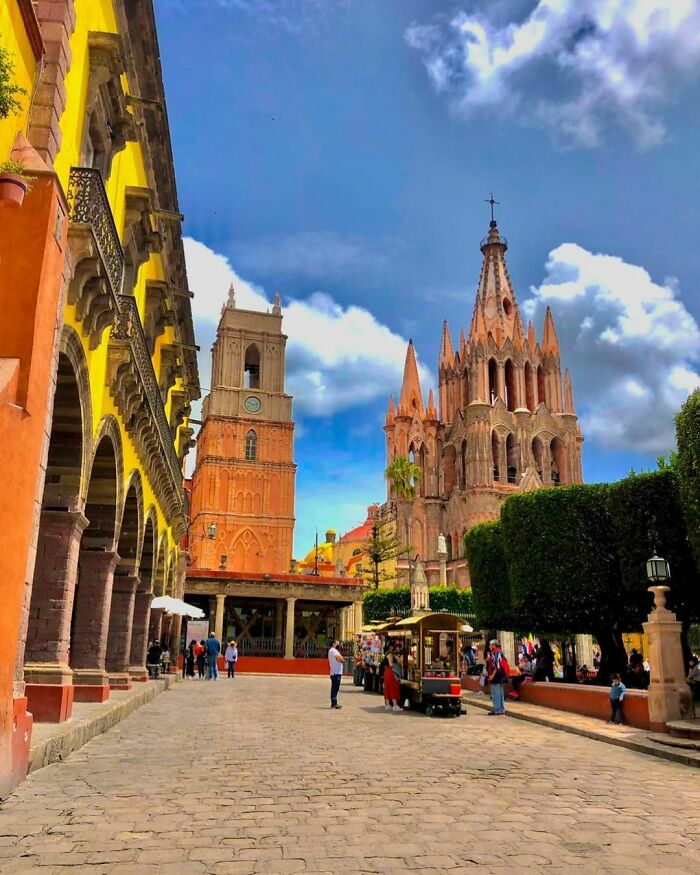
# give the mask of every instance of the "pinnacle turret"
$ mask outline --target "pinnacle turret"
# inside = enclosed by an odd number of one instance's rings
[[[424,408],[413,341],[410,338],[407,350],[402,386],[398,406],[397,415],[412,417],[415,410],[422,419],[424,415]]]
[[[445,319],[443,323],[443,327],[439,358],[439,366],[451,367],[454,363],[455,356],[452,344],[447,320]]]
[[[545,316],[544,326],[543,330],[541,348],[543,354],[552,353],[559,355],[559,344],[550,307],[547,305]]]

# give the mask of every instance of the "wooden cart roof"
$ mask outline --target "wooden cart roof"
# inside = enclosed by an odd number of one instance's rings
[[[452,614],[441,612],[432,612],[422,616],[412,617],[407,617],[392,624],[388,624],[391,628],[402,629],[419,626],[427,621],[437,622],[438,621],[453,620],[456,627],[455,631],[462,631],[459,627],[466,626],[471,629],[463,618]],[[441,631],[450,631],[450,629],[442,629]]]

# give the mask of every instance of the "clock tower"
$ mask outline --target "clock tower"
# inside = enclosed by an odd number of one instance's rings
[[[212,352],[211,391],[202,404],[203,423],[197,444],[196,465],[192,480],[189,538],[189,550],[194,568],[278,574],[289,571],[293,547],[295,465],[293,459],[292,399],[284,390],[286,337],[282,332],[282,313],[278,294],[271,312],[264,313],[237,309],[233,285],[221,315]],[[210,537],[212,523],[216,526],[216,535]]]

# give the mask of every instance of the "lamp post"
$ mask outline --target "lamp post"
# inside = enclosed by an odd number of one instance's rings
[[[648,580],[654,585],[663,584],[670,579],[670,567],[668,562],[664,559],[658,556],[654,550],[654,554],[646,563],[646,568]]]

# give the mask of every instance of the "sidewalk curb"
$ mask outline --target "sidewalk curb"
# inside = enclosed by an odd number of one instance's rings
[[[506,711],[506,716],[609,744],[624,748],[691,767],[700,768],[700,754],[687,754],[649,739],[644,730],[637,730],[642,738],[627,738],[623,736],[613,736],[594,728],[596,720],[590,718],[592,728],[570,725],[551,715],[561,713],[562,717],[569,716],[569,712],[557,712],[552,709],[545,709],[549,714],[526,713],[519,711],[516,703]],[[462,700],[465,705],[487,711],[491,710],[490,699],[462,693]],[[531,704],[532,708],[542,708]]]
[[[30,749],[28,775],[53,763],[61,761],[91,740],[114,726],[139,708],[167,690],[180,679],[178,675],[172,674],[147,683],[142,690],[138,690],[126,699],[118,702],[106,702],[103,710],[99,713],[77,720],[70,720],[60,725],[63,730],[52,736],[32,744]]]

